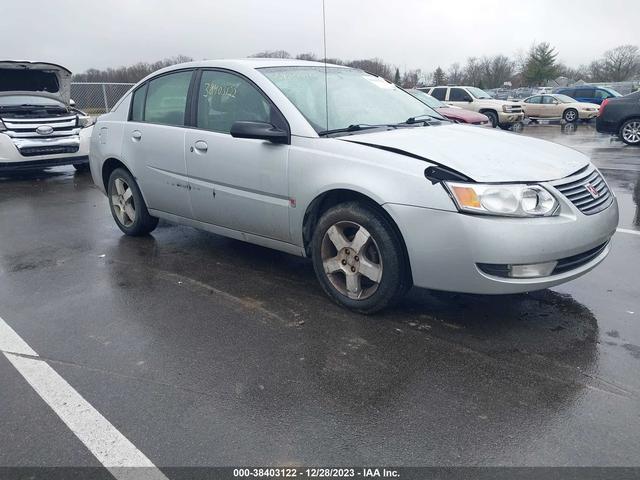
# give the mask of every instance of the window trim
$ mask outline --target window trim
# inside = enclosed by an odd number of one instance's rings
[[[159,74],[147,79],[133,90],[129,104],[129,112],[127,120],[129,122],[142,123],[152,125],[158,125],[179,128],[190,128],[187,123],[187,115],[190,110],[190,100],[191,88],[193,83],[195,68],[184,68],[173,70]],[[152,81],[165,76],[177,73],[183,73],[186,72],[190,72],[192,73],[187,94],[185,106],[185,112],[183,120],[183,125],[173,125],[146,121],[146,106],[148,94],[148,84]],[[133,96],[137,91],[145,86],[146,88],[144,99],[142,121],[136,121],[132,120]]]
[[[190,111],[191,117],[188,122],[192,125],[189,128],[200,131],[226,135],[231,136],[230,132],[223,132],[197,127],[198,103],[198,94],[200,89],[203,73],[209,71],[231,74],[240,78],[246,81],[260,93],[270,106],[276,110],[284,122],[286,131],[288,136],[286,144],[291,145],[291,127],[286,117],[267,94],[253,80],[239,72],[227,68],[217,67],[201,67],[196,69],[197,84],[195,81],[192,93],[191,106]]]

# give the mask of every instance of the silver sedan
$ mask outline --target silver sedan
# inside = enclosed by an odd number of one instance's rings
[[[106,193],[116,225],[128,236],[150,234],[159,218],[311,258],[319,281],[326,293],[339,304],[363,313],[372,313],[398,300],[412,285],[433,289],[488,294],[515,293],[547,288],[581,276],[605,259],[618,221],[618,203],[603,177],[583,154],[562,146],[509,133],[450,123],[422,102],[383,79],[356,69],[304,61],[250,59],[194,62],[163,69],[142,80],[107,114],[99,117],[92,135],[90,161],[94,182]]]

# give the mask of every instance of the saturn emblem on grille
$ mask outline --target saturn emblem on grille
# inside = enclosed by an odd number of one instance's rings
[[[587,183],[589,184],[585,185],[585,189],[589,192],[594,199],[596,199],[601,196],[601,194],[591,183]]]
[[[54,130],[52,126],[48,125],[41,125],[36,128],[36,133],[40,135],[48,135],[52,134]]]

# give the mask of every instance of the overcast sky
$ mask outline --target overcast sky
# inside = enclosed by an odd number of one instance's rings
[[[62,64],[78,73],[89,68],[115,67],[182,54],[198,59],[231,58],[243,57],[262,50],[284,49],[293,54],[307,52],[322,54],[322,0],[164,0],[160,1],[142,0],[21,0],[4,0],[0,17],[0,50],[6,58],[50,61]],[[463,63],[467,57],[501,53],[511,55],[528,49],[532,42],[549,41],[557,48],[561,60],[572,66],[589,62],[610,48],[627,43],[640,45],[640,4],[638,0],[598,0],[460,1],[326,0],[327,56],[348,59],[379,57],[401,69],[417,67],[429,72],[439,65],[444,68],[456,61]]]

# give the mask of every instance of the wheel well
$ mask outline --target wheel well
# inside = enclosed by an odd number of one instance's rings
[[[123,168],[129,171],[129,169],[120,161],[114,158],[109,158],[103,163],[102,170],[102,176],[103,184],[105,191],[108,190],[108,181],[111,174],[115,169],[119,168]]]
[[[412,279],[411,267],[405,242],[401,232],[394,220],[389,214],[378,202],[363,194],[355,191],[344,189],[336,189],[324,193],[315,198],[308,207],[303,218],[303,236],[304,248],[307,256],[311,256],[311,242],[314,230],[317,223],[322,214],[332,207],[339,204],[353,201],[358,202],[367,206],[378,212],[388,220],[396,232],[401,242],[408,274],[408,278]]]
[[[629,117],[627,117],[620,121],[617,127],[618,133],[620,133],[620,130],[625,123],[632,120],[640,120],[640,116],[631,114]]]
[[[486,108],[482,109],[478,112],[483,114],[488,112],[495,113],[493,114],[498,115],[497,111],[495,109]]]

